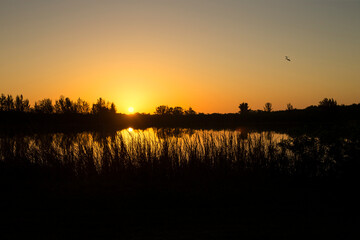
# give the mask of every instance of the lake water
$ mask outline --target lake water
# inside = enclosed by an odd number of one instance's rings
[[[305,168],[311,168],[312,174],[318,174],[328,170],[332,167],[329,147],[321,144],[317,139],[304,138],[294,141],[289,135],[270,131],[257,132],[244,129],[230,130],[204,130],[168,128],[164,129],[149,128],[144,130],[129,128],[110,133],[93,132],[73,133],[60,133],[4,136],[0,136],[0,161],[27,161],[31,163],[54,167],[58,167],[70,169],[78,174],[89,171],[101,172],[106,171],[119,171],[125,168],[157,168],[164,165],[168,169],[174,169],[191,166],[195,163],[211,168],[219,168],[220,165],[227,168],[275,168],[287,172],[296,172],[301,164],[307,164]]]

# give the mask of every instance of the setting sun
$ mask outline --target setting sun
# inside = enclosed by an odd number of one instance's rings
[[[129,107],[128,110],[129,113],[133,113],[134,112],[134,108],[133,107]]]

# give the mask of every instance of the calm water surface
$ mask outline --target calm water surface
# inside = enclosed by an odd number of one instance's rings
[[[110,133],[95,132],[67,133],[35,134],[26,136],[20,135],[4,136],[0,136],[0,146],[3,160],[6,157],[3,152],[12,152],[16,155],[27,154],[36,152],[41,153],[51,151],[61,156],[72,152],[76,154],[83,148],[91,150],[96,158],[100,158],[105,146],[109,146],[112,153],[115,146],[127,151],[129,154],[138,155],[138,151],[146,150],[158,156],[157,152],[161,152],[164,146],[168,146],[171,150],[182,151],[196,150],[200,153],[206,154],[207,147],[217,148],[229,151],[232,148],[241,144],[252,142],[262,143],[265,146],[278,143],[286,139],[290,139],[288,135],[269,131],[257,132],[250,132],[245,129],[229,130],[202,130],[186,129],[164,128],[159,129],[155,128],[141,129],[134,129],[130,127],[129,128]]]
[[[296,142],[288,135],[269,131],[257,132],[244,129],[230,130],[203,130],[167,128],[163,129],[149,128],[144,130],[129,128],[115,132],[109,133],[94,132],[70,133],[36,134],[25,136],[20,135],[6,136],[0,136],[0,161],[27,161],[38,164],[71,169],[78,173],[82,171],[105,171],[123,168],[150,168],[158,168],[160,165],[169,169],[173,169],[190,165],[195,162],[200,163],[208,168],[218,168],[222,163],[228,167],[247,168],[263,167],[277,168],[283,171],[292,172],[297,170],[301,164],[308,168],[315,174],[326,171],[332,167],[334,161],[329,147],[321,144],[315,139],[303,138]]]

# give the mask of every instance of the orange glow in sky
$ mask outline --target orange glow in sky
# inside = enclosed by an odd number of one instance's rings
[[[59,99],[60,94],[75,100],[79,97],[93,104],[100,97],[116,104],[118,112],[131,114],[130,105],[138,112],[153,113],[158,105],[191,107],[198,112],[211,113],[237,112],[240,103],[247,102],[252,110],[262,109],[266,102],[272,102],[274,110],[285,109],[288,102],[296,108],[302,108],[316,104],[325,97],[336,99],[339,104],[359,103],[360,91],[360,13],[360,1],[272,1],[268,0],[236,1],[211,0],[207,1],[162,1],[158,0],[120,1],[103,0],[53,1],[41,0],[0,1],[0,93],[16,95],[21,93],[33,103],[43,98]],[[288,55],[291,61],[285,60]]]

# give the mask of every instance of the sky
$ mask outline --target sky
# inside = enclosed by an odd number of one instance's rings
[[[164,0],[6,0],[0,0],[0,93],[16,95],[22,94],[32,102],[45,98],[57,99],[62,95],[75,100],[79,97],[93,104],[99,96],[116,104],[118,112],[126,113],[130,106],[137,112],[153,113],[156,107],[160,105],[191,107],[198,112],[209,113],[226,113],[237,112],[240,103],[247,102],[252,110],[263,109],[265,102],[271,102],[275,110],[284,110],[288,102],[300,109],[316,104],[325,97],[336,99],[339,104],[360,103],[360,0]],[[285,60],[287,55],[292,61]]]

